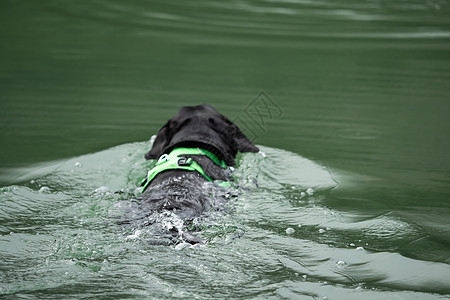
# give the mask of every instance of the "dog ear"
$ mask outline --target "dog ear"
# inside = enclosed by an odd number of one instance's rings
[[[233,139],[234,144],[239,152],[258,152],[259,148],[255,146],[239,128],[238,126],[231,122],[231,126],[233,127],[232,132],[234,132],[233,137],[234,141]]]
[[[168,144],[171,138],[170,129],[170,119],[159,131],[150,151],[145,155],[145,159],[147,160],[152,159],[157,159],[162,153]]]

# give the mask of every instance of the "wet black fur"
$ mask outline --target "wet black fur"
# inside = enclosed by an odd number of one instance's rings
[[[235,166],[235,157],[238,152],[258,152],[259,150],[241,131],[236,125],[227,118],[219,113],[211,106],[207,104],[182,107],[159,131],[150,151],[145,155],[145,159],[158,159],[161,154],[168,153],[175,147],[199,147],[215,154],[229,166]],[[171,210],[184,219],[193,219],[211,207],[211,201],[209,193],[205,191],[204,184],[207,180],[200,174],[196,172],[180,170],[168,170],[157,175],[143,194],[142,198],[141,207],[146,210],[156,211]],[[196,161],[203,169],[206,175],[215,180],[230,180],[228,171],[222,168],[212,161],[209,157],[201,155],[184,155]]]

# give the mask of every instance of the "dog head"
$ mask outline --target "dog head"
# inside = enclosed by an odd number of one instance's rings
[[[233,122],[218,112],[210,104],[203,104],[196,106],[186,106],[181,108],[174,117],[169,120],[159,131],[153,145],[151,150],[145,156],[146,159],[156,159],[161,155],[170,151],[176,147],[200,147],[206,150],[213,152],[229,166],[234,166],[237,152],[258,152],[259,150]]]

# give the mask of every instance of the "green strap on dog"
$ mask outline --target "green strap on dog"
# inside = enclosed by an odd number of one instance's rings
[[[224,161],[219,159],[216,155],[204,149],[196,148],[183,148],[175,148],[168,154],[164,154],[160,156],[154,168],[151,169],[141,183],[143,193],[152,180],[160,173],[167,170],[178,170],[197,171],[209,181],[212,181],[212,179],[206,175],[203,169],[196,161],[191,158],[183,157],[179,155],[204,155],[208,157],[212,160],[218,165],[225,169],[226,165]],[[231,184],[225,181],[218,185],[224,186],[228,186]]]

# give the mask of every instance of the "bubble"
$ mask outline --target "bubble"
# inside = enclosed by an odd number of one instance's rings
[[[312,196],[314,194],[314,190],[312,188],[308,188],[306,191],[306,193],[310,196]]]
[[[94,190],[94,193],[100,193],[98,194],[106,193],[110,190],[106,187],[104,186],[102,186]]]
[[[327,232],[325,230],[321,228],[320,230],[319,228],[319,233],[322,233],[320,234]]]
[[[296,232],[295,231],[293,228],[290,227],[286,229],[286,234],[291,235]]]
[[[344,261],[340,260],[336,262],[336,266],[339,268],[341,268],[345,266],[346,264]]]
[[[142,230],[136,230],[134,234],[130,235],[129,235],[125,238],[128,240],[133,240],[138,239],[141,234],[142,234]]]
[[[79,162],[75,162],[74,165],[76,167],[81,168],[82,166],[83,165]]]
[[[364,248],[360,246],[361,247],[358,247],[355,249],[361,251],[364,250]]]
[[[353,247],[357,246],[353,243],[348,244],[352,247]]]
[[[186,248],[190,248],[192,245],[186,242],[182,242],[184,243],[181,243],[175,246],[175,250],[180,251]]]
[[[301,192],[300,195],[301,199],[302,198],[306,196],[306,193],[305,192]]]
[[[39,192],[42,193],[50,193],[50,189],[48,187],[44,186],[40,188]]]

